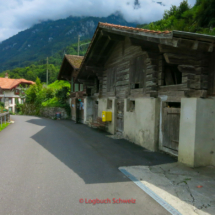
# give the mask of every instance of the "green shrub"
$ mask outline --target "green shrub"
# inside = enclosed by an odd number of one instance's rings
[[[26,90],[26,102],[24,106],[20,106],[19,112],[20,111],[27,115],[39,115],[42,107],[61,107],[65,109],[69,117],[71,113],[71,110],[69,104],[67,104],[67,99],[70,93],[70,83],[66,81],[56,81],[53,83],[47,86],[42,84],[38,78],[37,77],[36,84],[31,86],[30,88]]]
[[[0,107],[4,107],[4,103],[2,102],[0,102]]]

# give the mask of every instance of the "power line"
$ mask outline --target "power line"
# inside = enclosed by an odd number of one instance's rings
[[[89,43],[81,44],[80,46],[80,35],[78,35],[78,57],[80,53],[80,47],[84,45],[90,44],[90,41]]]

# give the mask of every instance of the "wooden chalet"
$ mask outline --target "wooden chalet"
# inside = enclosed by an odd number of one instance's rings
[[[78,74],[75,79],[79,82],[84,84],[88,93],[85,106],[87,108],[84,123],[95,122],[97,118],[102,116],[102,111],[112,111],[112,121],[107,123],[107,131],[113,134],[120,134],[127,139],[150,150],[161,150],[179,157],[179,161],[191,166],[198,166],[210,164],[215,164],[215,155],[212,153],[215,149],[215,102],[214,98],[215,94],[215,37],[213,36],[177,31],[166,31],[162,32],[122,26],[104,23],[99,23],[91,43],[80,67]]]
[[[80,66],[83,59],[83,56],[69,55],[65,55],[58,75],[58,80],[65,80],[70,82],[71,84],[71,92],[69,101],[68,101],[71,107],[71,119],[75,121],[76,122],[82,122],[83,124],[84,116],[84,99],[86,95],[86,90],[83,86],[83,84],[73,82],[78,73],[78,70]]]

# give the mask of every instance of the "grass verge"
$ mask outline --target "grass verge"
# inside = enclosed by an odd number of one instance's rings
[[[5,122],[7,123],[2,123],[2,127],[0,123],[0,131],[1,131],[9,125],[11,123]]]

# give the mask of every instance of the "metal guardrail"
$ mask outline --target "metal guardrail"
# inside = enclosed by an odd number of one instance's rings
[[[5,125],[7,121],[10,121],[10,113],[8,112],[4,112],[6,113],[0,113],[0,118],[1,126],[2,128],[2,123],[5,123]]]

